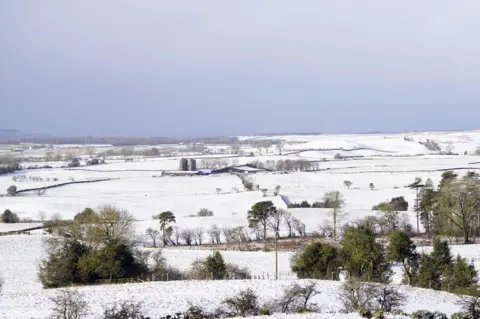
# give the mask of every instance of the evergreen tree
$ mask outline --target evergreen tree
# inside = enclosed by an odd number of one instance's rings
[[[414,182],[407,186],[411,189],[414,189],[416,193],[414,209],[416,215],[417,233],[419,233],[420,217],[420,211],[421,213],[420,206],[420,202],[421,198],[420,191],[425,185],[420,177],[416,177]]]
[[[404,269],[404,273],[406,277],[408,284],[411,285],[414,283],[414,278],[418,269],[419,261],[419,256],[416,251],[416,247],[412,240],[404,233],[400,231],[395,231],[390,234],[389,239],[389,244],[387,250],[387,256],[388,260],[397,262],[401,263]]]
[[[297,274],[297,277],[301,279],[306,278],[337,280],[339,279],[339,274],[341,263],[341,252],[336,248],[330,245],[317,242],[312,242],[306,246],[303,250],[292,258],[291,265],[292,271]]]
[[[254,228],[260,226],[263,228],[264,249],[265,247],[266,249],[267,228],[270,220],[277,209],[276,208],[271,201],[264,201],[256,203],[252,207],[248,212],[248,217],[249,227]]]
[[[444,270],[443,279],[443,289],[441,290],[446,290],[450,292],[461,293],[469,293],[468,289],[478,282],[477,272],[472,264],[467,263],[467,260],[457,255],[457,256],[453,263],[448,267]]]
[[[387,262],[384,249],[380,244],[376,242],[375,237],[372,231],[364,226],[354,227],[350,226],[345,230],[344,239],[342,240],[342,244],[345,254],[345,268],[351,277],[363,280],[377,282],[388,282],[391,276],[391,266],[389,262]]]
[[[164,246],[168,245],[167,244],[167,239],[171,237],[170,236],[172,232],[172,227],[168,225],[176,222],[176,218],[174,214],[173,213],[169,211],[165,211],[154,217],[158,219],[159,219],[160,227],[160,228],[162,232],[162,238]]]
[[[207,269],[212,275],[212,279],[217,280],[225,279],[227,272],[227,266],[225,262],[221,253],[217,251],[215,251],[212,255],[207,257],[204,264]]]
[[[429,255],[422,255],[420,263],[418,282],[419,286],[424,288],[428,288],[438,290],[442,290],[442,278],[444,274],[452,264],[452,257],[450,253],[450,248],[448,247],[448,243],[437,238],[434,242],[433,252]]]

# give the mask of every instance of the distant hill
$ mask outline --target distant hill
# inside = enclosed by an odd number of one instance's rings
[[[16,140],[22,137],[22,135],[21,131],[12,129],[0,129],[0,141],[5,141]]]

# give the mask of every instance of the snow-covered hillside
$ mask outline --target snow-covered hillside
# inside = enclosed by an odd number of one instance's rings
[[[139,236],[144,236],[146,228],[159,228],[158,220],[152,220],[153,215],[169,210],[176,215],[175,227],[182,229],[247,226],[247,211],[258,201],[270,200],[279,208],[285,209],[306,225],[307,232],[318,231],[320,226],[331,219],[329,209],[288,209],[286,202],[321,201],[326,191],[340,190],[345,198],[343,223],[376,214],[371,207],[393,197],[404,196],[410,205],[406,213],[414,225],[413,206],[415,191],[405,187],[417,177],[430,178],[436,185],[443,170],[452,169],[463,175],[469,170],[480,170],[480,157],[471,155],[480,144],[480,132],[379,134],[255,137],[256,141],[263,139],[285,140],[282,153],[273,146],[265,150],[253,145],[242,145],[240,149],[255,156],[223,154],[214,154],[228,165],[242,165],[255,161],[302,160],[318,162],[318,170],[311,172],[291,172],[284,174],[265,172],[248,175],[254,183],[267,190],[266,196],[260,191],[245,191],[240,178],[231,174],[203,176],[162,176],[161,171],[177,169],[179,158],[138,158],[133,162],[109,158],[106,164],[69,170],[56,165],[51,169],[31,170],[0,176],[0,195],[12,184],[21,189],[50,186],[58,182],[111,179],[103,182],[70,185],[50,189],[41,198],[34,193],[23,193],[13,197],[0,197],[0,212],[9,209],[20,217],[39,219],[41,211],[49,217],[59,212],[64,219],[69,219],[87,207],[93,208],[105,204],[112,204],[128,210],[136,218],[135,227]],[[156,316],[170,314],[187,308],[190,301],[212,309],[225,297],[248,287],[253,289],[263,302],[281,294],[283,287],[297,279],[290,269],[291,253],[281,252],[279,256],[280,280],[162,282],[78,288],[87,296],[93,310],[92,319],[107,304],[115,300],[141,300],[148,314]],[[13,318],[48,318],[52,304],[49,298],[55,294],[56,290],[43,290],[37,278],[38,264],[44,254],[43,235],[0,237],[0,275],[5,281],[0,301],[0,317]],[[423,309],[436,310],[448,313],[458,311],[457,297],[446,293],[402,287],[409,297],[408,302],[403,309],[407,312]],[[272,279],[274,271],[274,253],[229,251],[223,253],[225,260],[247,268],[253,275]],[[338,293],[340,282],[321,281],[319,285],[322,293],[314,299],[322,309],[323,314],[286,316],[278,315],[268,318],[358,318],[358,315],[338,315]],[[195,260],[207,257],[212,252],[208,250],[189,250],[176,247],[163,250],[169,264],[181,269],[188,269]],[[475,265],[480,268],[480,245],[452,246],[452,252],[474,260]],[[438,155],[421,144],[428,139],[436,141],[443,151],[452,151],[461,155]],[[20,230],[38,225],[34,224],[0,224],[0,231]],[[215,215],[207,217],[193,217],[202,207],[212,210]],[[336,153],[363,157],[343,160],[334,160]],[[227,145],[208,147],[212,150],[229,153]],[[402,275],[400,267],[395,267],[394,281],[398,283]],[[13,181],[12,176],[27,175],[26,181]],[[43,178],[41,182],[30,182],[29,176]],[[273,191],[278,184],[281,196],[274,196]],[[343,185],[347,179],[353,185],[348,189]],[[418,250],[428,252],[431,248],[425,247]],[[282,225],[282,234],[286,233],[286,226]],[[205,233],[204,241],[210,240]],[[373,190],[368,186],[374,184]]]

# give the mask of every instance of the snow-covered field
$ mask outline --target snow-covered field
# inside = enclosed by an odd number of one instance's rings
[[[209,310],[216,308],[223,299],[241,290],[251,288],[260,298],[260,302],[264,303],[280,296],[284,288],[293,282],[293,277],[276,281],[265,279],[234,281],[200,281],[162,282],[84,287],[77,288],[85,295],[92,310],[91,319],[95,317],[105,306],[115,301],[129,300],[142,302],[147,314],[154,316],[165,315],[188,309],[190,303],[202,306]],[[48,318],[52,305],[50,298],[56,295],[56,289],[43,290],[37,278],[38,263],[42,257],[44,235],[16,235],[0,237],[0,273],[4,280],[3,292],[0,296],[0,317],[11,318]],[[407,295],[409,301],[402,309],[409,313],[420,309],[437,310],[449,314],[459,310],[456,296],[449,294],[430,290],[401,287],[401,291]],[[272,253],[234,252],[224,252],[225,261],[247,267],[253,272],[272,268],[274,257]],[[307,318],[326,318],[333,312],[338,312],[341,306],[337,297],[341,282],[317,281],[321,293],[312,300],[322,309],[323,314]],[[188,251],[176,249],[167,249],[163,251],[169,264],[185,268],[198,258],[204,258],[211,252],[205,251]],[[279,258],[280,273],[288,268],[289,253],[280,253]],[[360,318],[353,315],[349,318]]]
[[[31,192],[14,197],[0,197],[0,212],[9,209],[20,217],[38,219],[41,211],[50,216],[58,212],[67,220],[85,208],[111,204],[129,210],[137,220],[135,226],[140,236],[148,227],[159,228],[158,222],[151,216],[170,209],[177,216],[176,226],[180,228],[209,228],[215,224],[221,227],[247,226],[247,210],[258,201],[271,200],[279,208],[287,209],[285,202],[278,196],[273,196],[274,186],[281,185],[280,194],[292,202],[307,201],[320,201],[326,191],[340,190],[346,201],[344,222],[375,214],[371,210],[372,206],[393,197],[404,196],[410,204],[408,214],[414,222],[413,205],[414,191],[405,187],[417,177],[432,179],[435,185],[440,180],[441,170],[454,169],[463,175],[468,169],[480,171],[480,157],[471,155],[480,144],[480,132],[465,132],[455,133],[436,132],[377,135],[338,135],[258,137],[254,139],[284,139],[282,156],[276,148],[259,149],[254,146],[242,145],[241,149],[246,153],[253,152],[255,156],[224,158],[228,163],[241,165],[257,160],[265,162],[283,159],[318,161],[319,171],[283,174],[265,173],[249,174],[255,183],[269,190],[266,198],[260,191],[245,192],[238,176],[228,174],[186,177],[159,177],[162,170],[174,170],[178,168],[178,158],[149,158],[128,162],[118,159],[107,159],[107,164],[70,170],[54,165],[52,169],[24,171],[14,174],[0,176],[0,195],[12,184],[22,189],[48,186],[56,183],[51,180],[58,177],[58,182],[77,181],[108,178],[112,180],[96,183],[71,185],[50,189],[41,198]],[[210,309],[226,296],[246,287],[251,287],[265,301],[279,295],[283,287],[296,278],[290,271],[289,260],[292,253],[279,253],[280,281],[258,280],[227,282],[184,282],[150,283],[80,288],[87,296],[94,311],[98,312],[104,303],[125,299],[142,301],[149,314],[157,316],[179,311],[188,307],[188,302],[200,303]],[[0,276],[6,280],[0,300],[0,317],[13,318],[48,318],[51,305],[49,298],[55,294],[55,290],[43,290],[37,279],[38,263],[43,254],[42,235],[18,236],[0,237]],[[437,310],[449,313],[458,311],[457,297],[444,293],[403,287],[410,300],[403,310],[410,312],[421,309]],[[252,274],[271,276],[274,271],[274,254],[263,252],[232,252],[223,252],[226,261],[248,268]],[[296,315],[288,318],[337,318],[328,311],[338,312],[338,283],[325,281],[320,283],[322,292],[315,300],[326,314],[320,315]],[[210,251],[172,248],[163,252],[170,265],[186,270],[196,259],[207,257]],[[329,209],[288,209],[294,216],[306,224],[307,232],[316,231],[329,217]],[[480,269],[480,245],[452,246],[452,252],[473,260]],[[462,155],[435,155],[418,142],[434,139],[442,148]],[[16,175],[41,177],[44,182],[16,182],[11,179]],[[38,224],[0,225],[0,231],[19,230]],[[336,153],[364,157],[353,160],[333,160]],[[215,213],[210,217],[191,217],[204,207]],[[228,146],[208,146],[215,151],[228,151]],[[353,183],[349,190],[342,184],[346,179]],[[370,182],[375,185],[374,191],[369,188]],[[396,279],[401,275],[396,268]],[[427,251],[431,248],[418,248]]]

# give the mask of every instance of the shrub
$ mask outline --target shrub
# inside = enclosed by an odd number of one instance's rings
[[[411,318],[414,319],[448,319],[447,315],[443,313],[439,312],[432,312],[425,310],[420,310],[411,314]]]
[[[252,277],[248,269],[244,267],[240,267],[237,265],[228,263],[226,266],[226,270],[227,276],[231,279],[247,279]]]
[[[279,300],[275,302],[275,309],[282,313],[288,313],[286,314],[297,313],[302,313],[314,311],[318,310],[316,304],[309,304],[312,298],[320,293],[317,289],[317,286],[315,282],[310,282],[305,286],[301,287],[298,283],[294,283],[286,288],[285,289],[283,295]]]
[[[127,301],[123,301],[115,304],[105,309],[103,315],[102,319],[148,319],[150,318],[142,314],[143,310],[142,309],[142,305],[139,303]]]
[[[46,194],[47,190],[46,188],[43,188],[39,189],[35,189],[34,192],[36,195],[40,197]]]
[[[4,223],[19,223],[20,221],[19,216],[18,218],[17,214],[13,213],[9,210],[7,208],[1,216],[1,221]]]
[[[406,300],[406,296],[399,291],[396,287],[384,284],[382,285],[375,285],[373,293],[377,302],[377,306],[381,310],[387,312],[391,312],[396,308],[402,306]]]
[[[7,194],[10,196],[16,196],[17,192],[17,187],[14,185],[13,185],[7,188]]]
[[[68,164],[67,166],[70,168],[78,167],[80,166],[80,162],[78,158],[73,158]]]
[[[467,315],[467,318],[472,319],[480,319],[480,298],[478,297],[465,297],[467,296],[463,297],[459,303],[461,305],[463,313]]]
[[[244,290],[246,291],[241,291],[234,296],[226,299],[221,303],[226,306],[226,310],[230,313],[232,317],[240,316],[244,317],[251,316],[256,316],[259,314],[259,310],[258,297],[251,289]]]
[[[75,290],[63,289],[58,292],[56,296],[51,299],[54,304],[53,311],[51,318],[58,319],[78,319],[85,318],[89,314],[88,305],[84,298],[82,294]]]
[[[74,217],[74,221],[76,221],[80,223],[89,223],[93,221],[93,219],[99,216],[95,213],[93,209],[86,207],[82,212],[75,215]]]
[[[42,284],[46,288],[56,288],[68,286],[72,283],[82,283],[86,281],[82,276],[78,264],[80,258],[88,254],[88,247],[84,244],[71,240],[61,240],[51,239],[48,243],[50,248],[46,259],[40,262],[39,278]]]
[[[338,296],[342,304],[342,311],[345,313],[350,313],[361,310],[370,310],[374,309],[375,297],[373,287],[371,284],[362,283],[354,280],[349,280],[343,284],[340,292]]]
[[[89,284],[101,280],[110,280],[126,278],[144,278],[150,274],[145,256],[135,248],[136,243],[134,239],[133,218],[127,211],[118,209],[112,206],[101,206],[98,211],[98,217],[87,223],[64,223],[61,229],[67,236],[56,237],[48,242],[45,259],[41,261],[39,274],[40,280],[45,288],[56,288],[76,284]]]
[[[254,186],[253,182],[247,181],[243,181],[243,185],[246,190],[248,191],[252,191],[254,188]]]
[[[389,202],[385,202],[379,203],[379,204],[372,207],[372,210],[376,211],[379,210],[387,210],[389,209],[393,211],[407,211],[409,206],[408,202],[405,200],[403,196],[399,196],[401,197],[392,198]]]
[[[373,316],[374,319],[385,319],[385,314],[384,316],[385,311],[383,309],[379,308],[380,309],[376,309]]]
[[[199,217],[203,217],[214,216],[213,211],[209,210],[205,208],[201,209],[201,210],[197,212],[197,216]]]
[[[373,317],[372,311],[369,309],[363,309],[363,308],[359,310],[359,313],[362,318],[367,318],[369,319]]]
[[[467,313],[463,312],[455,312],[457,313],[453,313],[450,318],[453,319],[471,319],[471,318]]]
[[[274,191],[274,196],[280,195],[279,194],[281,186],[280,185],[276,185],[278,186],[275,186]]]

